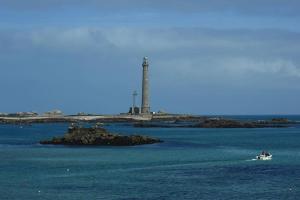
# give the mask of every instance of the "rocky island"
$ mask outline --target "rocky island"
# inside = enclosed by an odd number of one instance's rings
[[[77,126],[69,128],[67,133],[62,137],[55,137],[50,140],[41,141],[40,144],[64,145],[92,145],[115,146],[128,146],[148,144],[158,143],[163,141],[158,139],[149,137],[148,136],[134,135],[127,136],[116,134],[109,133],[106,129],[99,127],[87,128],[75,127]]]

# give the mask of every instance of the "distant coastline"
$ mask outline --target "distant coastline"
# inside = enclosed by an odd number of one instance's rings
[[[296,124],[300,124],[300,122],[286,118],[272,118],[264,120],[248,120],[234,119],[229,117],[221,116],[223,117],[201,116],[196,115],[176,114],[152,114],[140,115],[122,114],[117,115],[77,115],[55,116],[43,116],[21,117],[0,117],[0,124],[10,124],[23,125],[37,123],[106,123],[128,123],[134,127],[143,128],[279,128],[290,127]]]

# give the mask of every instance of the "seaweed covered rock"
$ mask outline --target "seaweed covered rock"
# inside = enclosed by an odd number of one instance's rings
[[[274,121],[241,121],[229,119],[219,118],[209,118],[202,121],[197,122],[197,123],[193,122],[187,123],[188,122],[182,123],[173,122],[169,123],[163,122],[162,123],[152,122],[142,122],[134,123],[133,125],[134,127],[143,128],[279,128],[288,127],[286,123],[278,123]]]
[[[49,144],[60,145],[58,144],[67,145],[100,145],[123,146],[130,146],[135,145],[150,144],[157,143],[162,141],[158,139],[149,137],[148,136],[134,135],[127,136],[116,134],[109,133],[106,129],[102,128],[89,128],[71,127],[66,134],[62,137],[55,137],[51,140],[40,141],[41,144]]]
[[[292,121],[291,121],[286,118],[273,118],[272,120],[271,118],[271,123],[285,124],[292,123],[294,122]]]
[[[227,119],[208,119],[203,122],[196,125],[195,127],[204,128],[278,128],[287,127],[280,124],[272,123],[262,123],[254,121],[250,121],[244,122],[235,120]]]
[[[234,120],[226,119],[209,119],[207,120],[206,120],[202,123],[198,124],[199,127],[206,128],[253,128],[262,127],[252,122],[242,122]]]

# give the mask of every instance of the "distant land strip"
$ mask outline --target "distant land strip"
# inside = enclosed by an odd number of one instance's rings
[[[23,125],[37,123],[127,123],[133,127],[142,128],[282,128],[294,126],[300,124],[300,122],[291,120],[284,118],[274,118],[266,120],[237,120],[229,119],[222,117],[212,117],[193,115],[176,114],[156,115],[130,115],[123,114],[119,115],[90,115],[84,116],[80,115],[58,116],[53,117],[45,116],[21,117],[0,117],[0,124],[12,124]]]

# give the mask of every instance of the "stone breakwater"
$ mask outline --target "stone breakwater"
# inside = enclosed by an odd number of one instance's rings
[[[116,134],[109,133],[106,129],[102,128],[89,128],[71,127],[66,134],[62,137],[55,137],[50,140],[41,141],[40,144],[66,145],[93,145],[116,146],[128,146],[148,144],[152,144],[162,142],[162,141],[156,138],[152,138],[147,136],[137,135],[133,135],[127,136]]]

